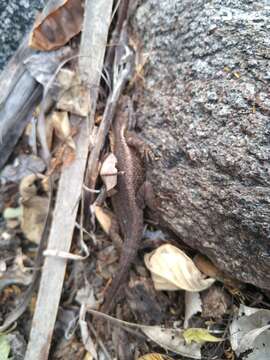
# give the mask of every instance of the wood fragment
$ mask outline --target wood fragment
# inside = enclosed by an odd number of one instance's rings
[[[0,79],[0,151],[1,155],[0,160],[0,169],[5,164],[13,150],[15,145],[20,137],[27,122],[34,108],[41,98],[42,88],[28,72],[23,62],[28,57],[35,52],[27,47],[28,34],[19,48],[1,74]]]
[[[117,20],[115,28],[112,34],[110,43],[106,56],[105,62],[105,66],[109,69],[113,68],[112,67],[115,51],[116,47],[117,48],[120,36],[123,26],[124,22],[128,21],[129,5],[130,0],[121,0],[117,2],[116,6],[118,7],[117,12]]]
[[[0,87],[0,108],[2,108],[4,103],[17,82],[25,71],[25,67],[23,63],[26,58],[36,52],[28,47],[28,39],[29,35],[27,34],[23,39],[22,43],[9,61],[0,75],[0,84],[6,84]]]
[[[107,35],[105,38],[103,34],[108,34],[110,23],[113,1],[109,0],[107,2],[107,10],[102,9],[104,0],[94,1],[87,0],[85,4],[85,14],[81,38],[81,44],[79,62],[79,69],[81,80],[85,83],[89,90],[89,98],[90,110],[88,118],[88,134],[90,135],[94,127],[94,120],[96,106],[96,102],[98,95],[98,86],[102,72],[104,59],[107,43]],[[92,50],[96,47],[99,47],[103,52],[101,57],[99,53]],[[95,22],[92,24],[94,18],[99,16],[99,23]],[[110,11],[110,15],[107,16],[108,11]],[[102,11],[105,11],[103,16]]]
[[[75,160],[69,167],[63,168],[60,179],[53,219],[47,248],[67,252],[69,251],[72,239],[74,227],[80,195],[80,190],[83,180],[84,171],[88,150],[88,139],[86,135],[86,124],[83,119],[80,126],[80,132],[76,142],[77,152],[77,156]],[[67,260],[62,258],[54,257],[46,257],[44,262],[41,280],[33,322],[26,357],[27,360],[36,359],[47,359],[48,357],[51,341],[63,284]]]
[[[31,71],[29,72],[25,61],[31,57],[39,57],[45,59],[46,53],[35,54],[33,50],[28,48],[28,34],[22,44],[3,71],[0,76],[0,151],[1,155],[0,160],[0,169],[5,164],[13,150],[26,125],[32,116],[33,111],[42,98],[42,87],[34,77]],[[61,52],[55,53],[54,62],[55,68],[64,59],[72,53],[71,49],[66,48]],[[45,109],[50,106],[47,100],[42,108]]]
[[[48,243],[48,248],[63,251],[69,251],[76,221],[76,217],[83,181],[89,145],[89,138],[86,128],[88,124],[82,120],[76,144],[77,152],[76,160],[70,166],[63,169],[60,180],[51,231]],[[49,257],[45,259],[43,268],[41,281],[34,318],[27,350],[25,358],[28,360],[44,360],[48,358],[51,341],[63,284],[66,266],[66,259],[61,259],[54,257]],[[86,75],[85,79],[95,91],[91,98],[91,111],[89,117],[90,121],[93,121],[95,112],[98,90],[102,69],[109,27],[112,5],[112,0],[103,0],[95,1],[87,0],[85,10],[85,18],[83,30],[84,32],[81,45],[80,54],[81,59],[85,57],[89,61],[84,61],[80,63],[80,70]],[[87,33],[91,34],[90,38],[84,39]],[[75,116],[72,118],[77,120],[80,118]],[[84,55],[90,52],[90,57]]]

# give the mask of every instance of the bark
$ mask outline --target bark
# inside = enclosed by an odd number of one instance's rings
[[[243,281],[252,283],[263,288],[270,289],[270,180],[269,176],[270,134],[269,61],[270,7],[268,1],[257,2],[240,0],[196,0],[146,0],[138,8],[133,20],[133,30],[140,37],[144,50],[148,55],[144,85],[137,98],[137,116],[144,138],[152,147],[158,159],[148,174],[160,199],[160,220],[189,245],[207,255],[222,269],[231,275]]]

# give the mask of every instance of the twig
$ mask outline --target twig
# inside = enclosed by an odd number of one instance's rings
[[[114,57],[116,47],[120,45],[118,43],[119,41],[120,36],[123,26],[124,22],[127,22],[128,18],[129,2],[129,0],[121,0],[117,2],[117,3],[114,11],[118,10],[117,13],[117,20],[115,28],[113,32],[108,50],[105,61],[105,65],[109,70],[110,68],[111,70]]]
[[[68,252],[71,244],[76,218],[78,206],[78,199],[80,199],[89,145],[89,137],[86,130],[88,125],[84,118],[80,125],[80,129],[77,140],[77,155],[74,161],[70,166],[63,169],[60,180],[51,231],[48,243],[48,248]],[[54,257],[47,257],[44,262],[43,270],[31,332],[25,359],[30,360],[46,360],[48,356],[61,294],[66,267],[67,260]],[[85,16],[80,54],[80,69],[82,73],[86,74],[85,80],[94,90],[91,99],[91,110],[89,120],[93,125],[98,91],[102,69],[110,19],[112,6],[112,0],[102,0],[96,1],[86,0]],[[72,117],[78,121],[80,117]]]
[[[106,105],[101,123],[99,127],[98,132],[96,137],[96,141],[90,155],[88,163],[87,179],[88,183],[87,184],[90,189],[95,189],[96,180],[98,175],[98,167],[100,154],[105,142],[106,137],[107,135],[114,116],[118,100],[132,72],[132,65],[130,60],[132,56],[132,54],[127,45],[122,43],[124,50],[123,56],[118,58],[119,62],[115,66],[120,68],[117,76],[116,82],[111,93],[108,98]],[[93,198],[92,196],[91,202],[93,202]]]
[[[88,325],[91,331],[97,340],[98,343],[100,347],[104,353],[107,358],[107,359],[111,360],[112,358],[108,352],[102,340],[99,338],[97,333],[95,329],[91,323],[89,321]]]

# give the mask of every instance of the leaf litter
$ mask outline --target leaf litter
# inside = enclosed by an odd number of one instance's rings
[[[54,355],[60,359],[93,359],[111,358],[111,342],[102,340],[115,336],[114,328],[96,327],[89,319],[90,315],[101,316],[114,325],[123,326],[127,329],[138,358],[148,360],[177,358],[175,354],[195,359],[208,357],[206,344],[210,344],[221,358],[225,352],[219,353],[221,341],[231,345],[234,353],[226,352],[233,358],[234,354],[248,360],[259,360],[268,359],[269,349],[269,309],[248,308],[239,303],[240,296],[236,297],[234,291],[238,291],[244,300],[247,289],[215,267],[210,261],[198,254],[194,257],[189,256],[189,252],[175,245],[175,239],[168,243],[169,236],[165,236],[166,231],[150,222],[145,232],[145,242],[133,267],[129,289],[137,286],[139,294],[144,294],[143,301],[150,303],[150,296],[146,288],[140,292],[143,281],[151,281],[156,291],[151,303],[161,307],[164,313],[162,323],[147,324],[148,318],[133,305],[129,308],[130,302],[120,298],[116,312],[118,319],[93,311],[99,309],[116,268],[119,259],[118,248],[110,239],[114,215],[111,211],[110,197],[91,207],[96,216],[96,220],[85,217],[83,193],[102,195],[102,182],[108,195],[115,190],[118,176],[116,160],[104,140],[105,145],[98,160],[97,186],[92,189],[85,186],[80,199],[80,208],[77,219],[77,228],[74,232],[71,252],[62,252],[56,249],[47,249],[41,253],[46,256],[55,256],[60,262],[69,259],[61,302],[62,318],[60,313],[56,326]],[[0,302],[4,310],[0,317],[5,318],[7,313],[23,290],[31,282],[35,267],[34,257],[43,235],[48,216],[53,216],[53,210],[50,206],[50,200],[56,201],[57,182],[62,169],[73,163],[77,150],[74,139],[79,128],[81,118],[89,115],[90,105],[89,96],[90,86],[82,81],[76,69],[78,58],[78,40],[76,36],[82,29],[83,11],[82,3],[71,0],[57,0],[52,7],[47,7],[38,17],[31,32],[30,45],[42,51],[26,59],[24,63],[31,76],[44,87],[45,100],[36,111],[45,122],[44,141],[49,150],[50,160],[42,155],[42,139],[34,139],[34,147],[30,143],[29,132],[25,132],[10,162],[2,171],[0,177],[3,186],[0,201],[3,216],[0,247],[3,255],[0,265]],[[105,117],[109,121],[114,98],[109,96],[109,89],[114,89],[107,78],[101,86],[95,122],[95,130],[103,126]],[[6,359],[16,351],[8,341],[8,337],[4,332],[0,337],[0,358]],[[18,321],[18,329],[27,337],[28,329],[24,321],[30,322],[29,314],[25,313]],[[131,78],[129,89],[135,86],[145,63],[145,58],[137,63],[137,74]],[[224,330],[218,338],[213,330],[214,325],[230,329],[230,335]],[[50,175],[56,178],[54,192],[49,192],[48,179]],[[132,46],[138,58],[140,45],[131,38],[128,46]],[[143,345],[134,331],[139,329],[147,339]],[[97,137],[97,130],[88,135],[94,148]],[[139,318],[145,320],[145,325],[134,323]],[[20,262],[27,267],[18,264],[18,254],[22,254]],[[180,302],[183,298],[185,303],[180,310]],[[263,295],[261,306],[267,304]],[[67,335],[69,326],[75,328]],[[134,322],[119,320],[121,317]],[[35,293],[32,302],[36,301]],[[64,61],[60,67],[59,61]],[[251,300],[245,300],[248,305]],[[256,291],[255,296],[261,293]],[[112,75],[121,73],[117,71]]]
[[[243,358],[249,360],[265,360],[269,358],[270,350],[270,338],[269,334],[270,324],[270,309],[261,309],[249,307],[242,305],[239,306],[238,312],[235,316],[230,326],[230,339],[232,348],[236,353],[238,355],[243,354]]]

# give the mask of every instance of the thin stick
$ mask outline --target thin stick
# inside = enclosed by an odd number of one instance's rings
[[[63,168],[60,180],[51,230],[48,242],[48,249],[54,249],[68,252],[71,244],[76,218],[78,206],[78,199],[80,199],[89,145],[89,138],[86,131],[87,125],[84,118],[80,125],[80,129],[77,139],[77,151],[76,158],[72,164],[68,167]],[[47,257],[44,262],[43,270],[31,332],[25,359],[30,360],[46,360],[48,357],[63,284],[67,260],[55,257]],[[80,71],[85,74],[85,80],[94,90],[91,96],[91,110],[89,119],[93,124],[97,98],[97,90],[99,86],[102,69],[112,7],[112,0],[88,0],[86,2],[82,41],[80,52]],[[72,117],[78,122],[81,118],[77,117]]]
[[[120,67],[120,70],[116,78],[116,82],[114,85],[113,89],[108,98],[106,105],[101,123],[99,127],[98,132],[96,137],[96,141],[90,155],[88,163],[87,180],[87,184],[90,189],[95,189],[96,180],[98,175],[98,170],[99,160],[100,154],[105,142],[106,137],[113,119],[118,101],[127,82],[130,76],[131,76],[132,68],[131,60],[132,54],[127,45],[128,44],[123,43],[124,52],[122,57],[118,57],[118,61],[115,67]],[[93,202],[93,196],[90,202]]]

